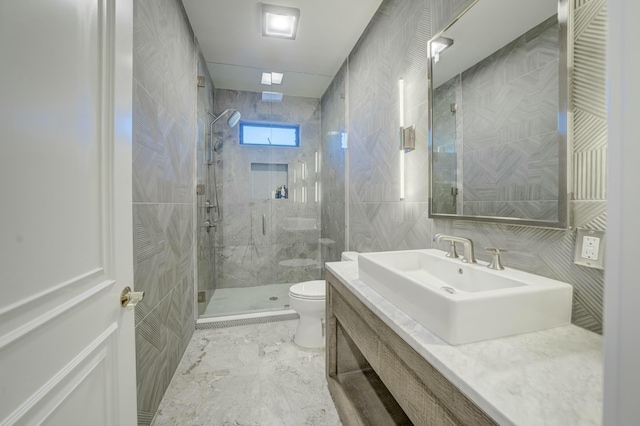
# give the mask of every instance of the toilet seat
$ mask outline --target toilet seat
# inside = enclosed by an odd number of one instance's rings
[[[317,280],[313,281],[309,281],[296,284],[290,287],[289,296],[295,298],[309,300],[324,300],[326,296],[325,289],[325,281],[321,280]]]

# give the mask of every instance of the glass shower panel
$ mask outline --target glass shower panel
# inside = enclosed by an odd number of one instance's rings
[[[197,92],[196,164],[197,169],[196,184],[201,190],[201,194],[196,195],[196,237],[197,251],[196,256],[197,276],[198,312],[202,316],[205,312],[208,304],[215,291],[215,229],[205,225],[214,223],[215,213],[211,208],[207,208],[207,202],[211,203],[214,198],[214,188],[213,169],[208,164],[210,146],[209,133],[209,124],[212,117],[208,114],[213,114],[213,85],[208,75],[206,63],[201,56],[198,62],[198,75],[203,77],[204,86],[199,86]]]
[[[319,244],[320,202],[320,167],[318,155],[320,136],[320,100],[285,96],[282,102],[262,102],[260,93],[216,89],[214,95],[214,110],[218,113],[230,108],[238,110],[242,115],[240,125],[230,129],[223,121],[214,127],[213,135],[216,152],[215,162],[218,175],[218,191],[222,217],[215,234],[216,255],[215,260],[215,291],[211,302],[202,316],[220,316],[289,309],[288,289],[294,283],[321,277]],[[299,146],[254,145],[240,144],[240,129],[244,123],[257,123],[268,130],[267,140],[276,141],[283,126],[299,126]]]
[[[346,81],[348,64],[346,62],[338,72],[333,81],[323,96],[321,102],[322,113],[321,130],[322,143],[319,153],[320,172],[320,184],[321,232],[320,239],[321,265],[326,262],[339,261],[342,253],[345,249],[346,231],[346,215],[345,196],[347,184],[346,174],[347,152],[348,141],[347,134]]]
[[[320,103],[317,99],[286,97],[281,104],[274,105],[274,117],[279,121],[300,126],[300,142],[298,147],[271,147],[276,162],[289,164],[289,177],[288,198],[283,200],[274,200],[273,217],[274,227],[273,244],[275,264],[274,283],[287,288],[296,283],[321,279],[320,232],[320,165],[319,161],[320,139]]]

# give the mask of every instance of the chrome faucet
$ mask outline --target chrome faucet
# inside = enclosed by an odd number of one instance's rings
[[[437,234],[434,238],[434,242],[451,241],[452,247],[447,255],[449,257],[457,257],[455,249],[455,243],[463,243],[463,253],[462,262],[469,263],[477,263],[474,254],[474,249],[473,242],[471,239],[440,234]]]

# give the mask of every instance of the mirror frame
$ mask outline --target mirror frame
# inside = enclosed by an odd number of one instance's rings
[[[570,5],[569,0],[558,0],[559,48],[559,88],[558,121],[559,160],[558,175],[558,221],[546,221],[508,217],[478,216],[470,216],[454,214],[433,213],[433,90],[431,42],[440,37],[451,27],[471,8],[477,4],[480,0],[475,0],[440,31],[429,40],[427,50],[428,86],[428,141],[429,163],[429,218],[462,220],[556,229],[570,229],[569,203],[571,196],[570,180],[571,142],[571,114],[569,110],[570,82],[569,78],[570,69],[573,65],[570,55],[572,51],[572,44],[570,38]]]

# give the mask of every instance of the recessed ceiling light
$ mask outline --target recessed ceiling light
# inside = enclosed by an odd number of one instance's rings
[[[274,84],[278,85],[282,83],[283,75],[282,73],[272,72],[263,72],[262,75],[261,80],[261,84],[266,85],[270,85]]]
[[[294,40],[296,36],[300,13],[300,9],[287,7],[264,4],[262,4],[263,24],[263,36],[289,39]]]
[[[272,72],[271,74],[272,84],[276,84],[278,85],[282,83],[283,75],[282,73]]]
[[[262,101],[265,102],[281,102],[283,97],[283,93],[277,92],[263,91],[262,94]]]

